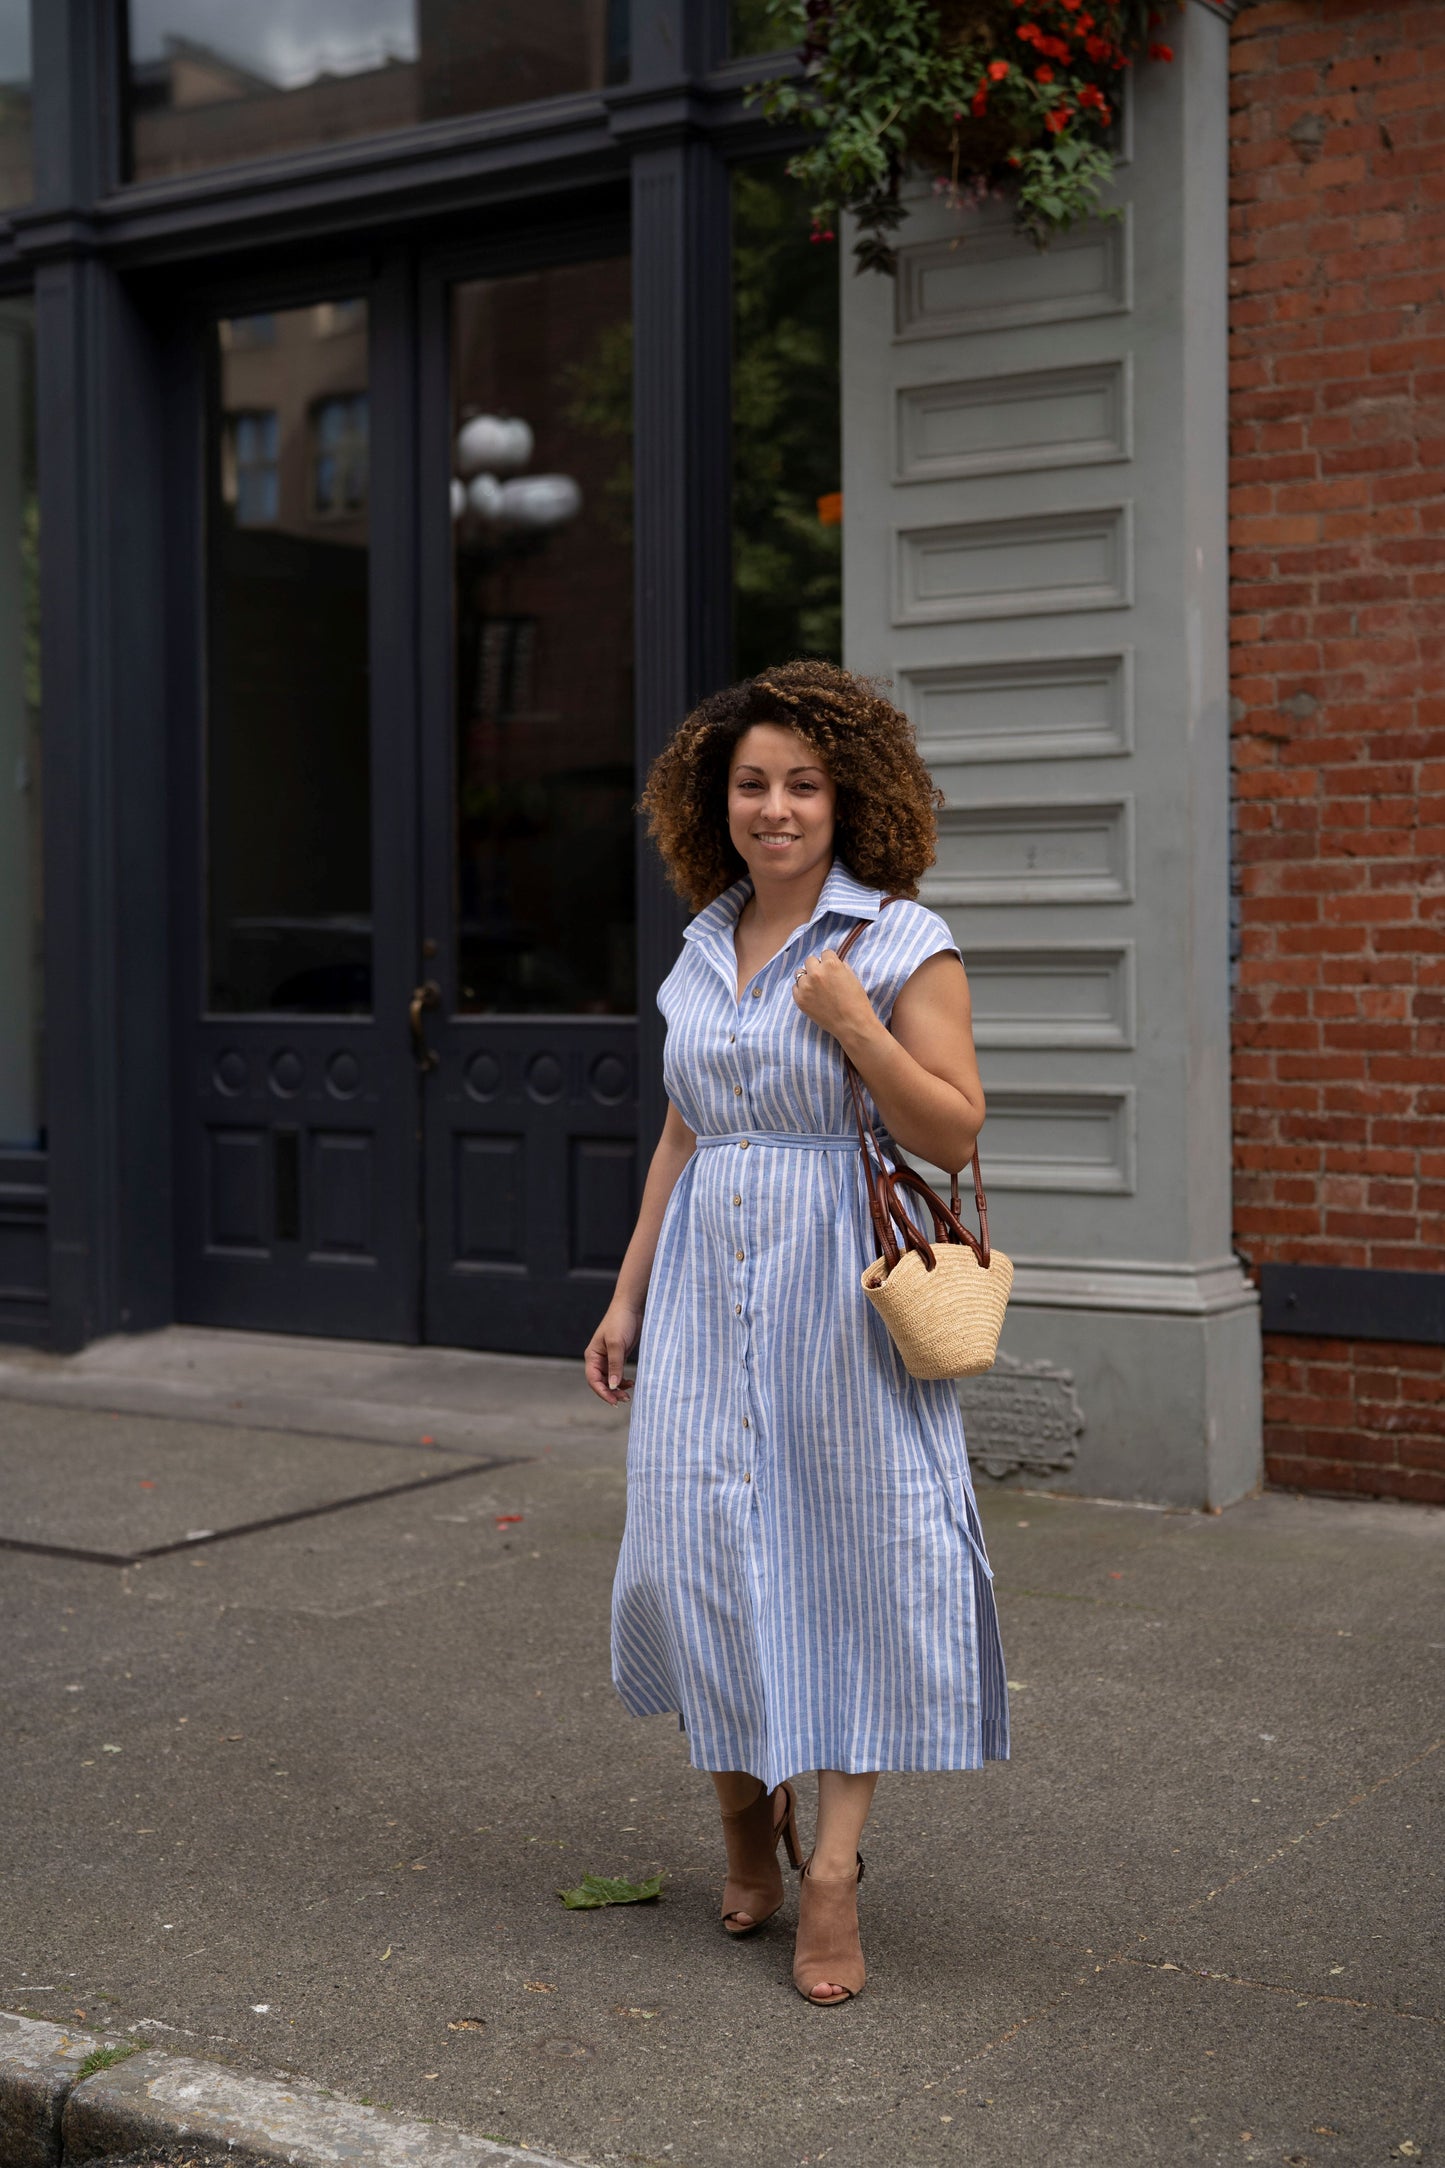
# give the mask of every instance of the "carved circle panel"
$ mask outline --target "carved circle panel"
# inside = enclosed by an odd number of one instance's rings
[[[304,1080],[304,1064],[301,1057],[294,1049],[284,1048],[276,1053],[271,1060],[269,1073],[272,1090],[280,1097],[294,1096],[300,1089]]]
[[[244,1054],[238,1048],[226,1048],[216,1057],[213,1069],[213,1080],[216,1090],[227,1096],[235,1096],[245,1089],[248,1081],[247,1066]]]
[[[327,1064],[326,1077],[328,1091],[337,1099],[346,1099],[355,1095],[361,1083],[361,1067],[356,1055],[349,1050],[342,1049],[333,1054]]]
[[[564,1075],[561,1063],[555,1055],[548,1053],[539,1053],[529,1062],[526,1072],[526,1086],[529,1096],[539,1104],[555,1103],[562,1096]]]
[[[594,1099],[605,1105],[617,1105],[626,1097],[629,1084],[628,1066],[616,1052],[605,1052],[595,1059],[589,1072],[589,1088]]]
[[[494,1098],[500,1089],[502,1078],[501,1066],[495,1055],[489,1052],[478,1052],[471,1057],[464,1068],[464,1083],[466,1091],[475,1100],[484,1102]]]

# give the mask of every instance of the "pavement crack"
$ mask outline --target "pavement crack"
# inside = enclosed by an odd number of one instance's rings
[[[1445,1736],[1440,1736],[1405,1763],[1381,1777],[1259,1860],[1250,1864],[1191,1902],[1178,1917],[1185,1918],[1201,1905],[1210,1903],[1251,1876],[1277,1863],[1299,1845],[1345,1816],[1422,1764],[1445,1745]]]
[[[1445,2019],[1435,2013],[1402,2009],[1397,2005],[1316,1990],[1286,1982],[1259,1980],[1211,1968],[1133,1956],[1120,1955],[1106,1960],[1107,1965],[1125,1964],[1160,1972],[1168,1972],[1293,1998],[1298,2002],[1322,2003],[1363,2011],[1370,2011],[1445,2028]]]

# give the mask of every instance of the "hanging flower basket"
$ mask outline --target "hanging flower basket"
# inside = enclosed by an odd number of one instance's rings
[[[1100,204],[1114,165],[1115,128],[1124,74],[1139,58],[1168,61],[1174,56],[1155,34],[1163,18],[1151,0],[777,0],[771,15],[780,36],[800,43],[804,78],[769,82],[753,91],[768,119],[809,129],[815,139],[788,163],[813,198],[814,238],[829,241],[842,210],[857,219],[857,269],[895,270],[890,238],[905,216],[899,188],[910,168],[933,172],[937,191],[957,209],[1000,195],[1012,201],[1016,223],[1039,246],[1084,217],[1119,215]]]

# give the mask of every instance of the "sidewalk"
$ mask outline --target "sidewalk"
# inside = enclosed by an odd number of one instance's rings
[[[558,1363],[176,1331],[57,1359],[0,1351],[0,1537],[38,1549],[1,1548],[0,2008],[134,2038],[185,2056],[302,2074],[346,2095],[583,2162],[739,2168],[1214,2162],[1344,2164],[1445,2159],[1442,1778],[1445,1512],[1264,1495],[1215,1518],[983,1491],[1012,1682],[1015,1761],[977,1776],[887,1778],[868,1837],[862,1906],[871,1985],[856,2006],[815,2012],[791,1992],[786,1928],[733,1947],[716,1927],[720,1848],[709,1794],[672,1719],[628,1719],[607,1682],[606,1603],[624,1506],[624,1423],[584,1397],[577,1371]],[[667,1871],[659,1905],[574,1914],[553,1893],[589,1871],[637,1875]]]

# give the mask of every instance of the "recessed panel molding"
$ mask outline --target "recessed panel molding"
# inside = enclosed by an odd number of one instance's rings
[[[929,765],[1107,756],[1129,752],[1133,741],[1133,677],[1131,649],[896,669],[893,677],[918,737],[920,754]]]
[[[1129,361],[1121,357],[1091,364],[904,387],[896,395],[896,478],[900,483],[967,478],[995,473],[1095,464],[1126,459],[1130,451]]]
[[[1128,1048],[1134,1044],[1132,943],[1111,944],[997,945],[965,948],[975,1043],[982,1048]]]
[[[1122,797],[1089,801],[987,803],[947,808],[938,816],[938,862],[921,884],[921,898],[932,907],[1013,903],[1127,902],[1133,894],[1132,801]]]
[[[1134,1189],[1133,1087],[1067,1089],[1042,1087],[1018,1088],[988,1084],[988,1114],[980,1145],[986,1189],[1111,1194],[1127,1194]]]
[[[907,625],[1126,607],[1132,598],[1131,506],[1118,504],[1014,517],[902,528],[895,533],[894,622]]]
[[[954,236],[903,247],[899,252],[895,292],[895,338],[904,341],[1006,329],[1121,313],[1130,307],[1131,222],[1127,208],[1123,219],[1088,222],[1054,236],[1047,251],[1038,251],[1009,224],[987,229],[963,228]]]

